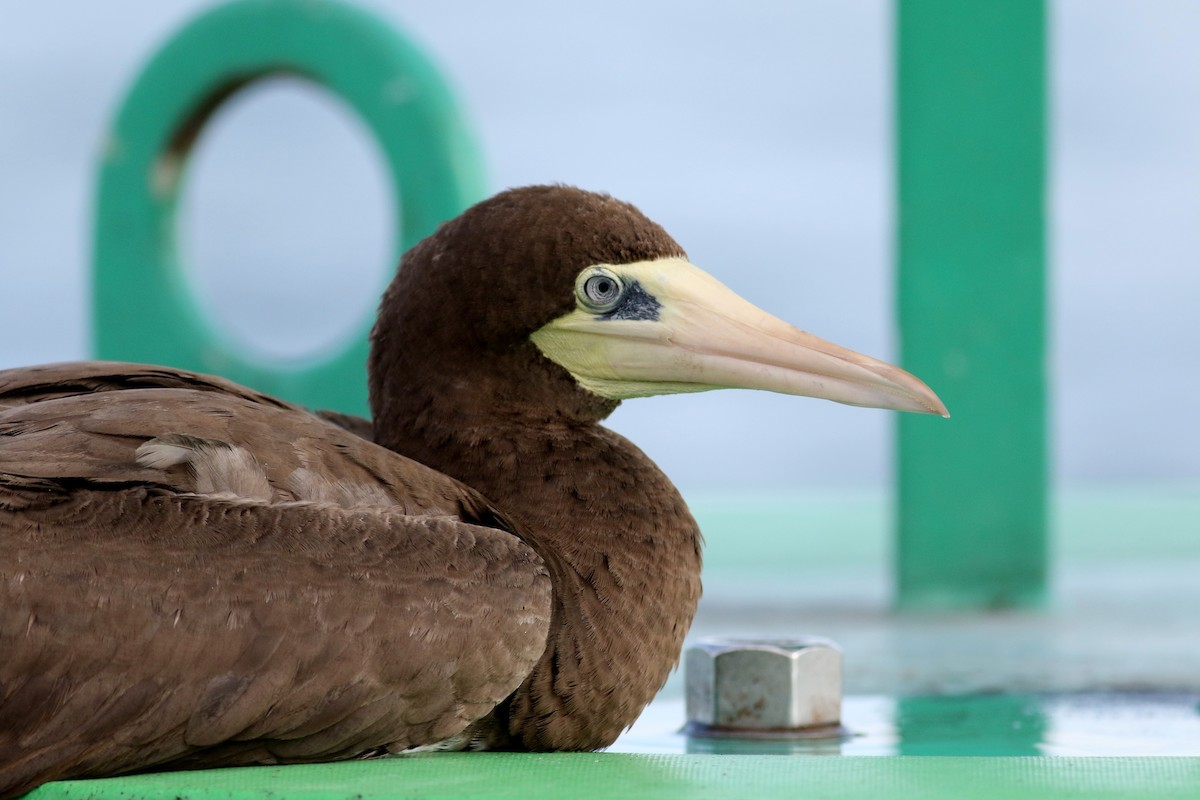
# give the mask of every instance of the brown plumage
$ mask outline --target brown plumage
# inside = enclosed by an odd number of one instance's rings
[[[81,363],[0,371],[0,798],[20,794],[47,780],[163,768],[341,759],[430,745],[555,750],[595,749],[611,743],[653,697],[676,662],[700,594],[700,534],[682,499],[664,475],[635,446],[598,424],[625,396],[741,385],[824,396],[845,402],[937,411],[915,378],[860,356],[850,381],[885,386],[846,393],[824,365],[815,389],[697,370],[697,349],[666,367],[662,386],[573,340],[538,337],[583,324],[586,337],[618,331],[615,347],[677,324],[667,298],[674,279],[695,272],[668,234],[626,203],[566,187],[534,187],[504,193],[469,210],[410,251],[381,304],[369,365],[373,424],[336,414],[321,416],[218,378],[145,365]],[[622,291],[619,308],[606,300],[610,278]],[[584,284],[600,264],[603,281]]]

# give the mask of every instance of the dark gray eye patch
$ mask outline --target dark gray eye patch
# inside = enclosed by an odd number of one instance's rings
[[[655,297],[645,291],[636,280],[627,285],[624,298],[618,306],[608,313],[601,315],[604,319],[635,320],[644,320],[657,321],[660,317],[659,311],[663,306]]]

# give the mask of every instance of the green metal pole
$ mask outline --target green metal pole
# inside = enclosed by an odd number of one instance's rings
[[[897,555],[897,607],[973,609],[1039,605],[1044,599],[1047,569],[1047,480],[1045,338],[1045,147],[1046,11],[1042,0],[900,0],[897,9],[898,53],[898,292],[903,364],[937,390],[953,416],[949,421],[906,415],[898,422],[899,532]]]

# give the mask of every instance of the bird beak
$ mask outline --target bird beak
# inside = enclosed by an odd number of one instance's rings
[[[826,399],[845,404],[950,416],[941,401],[921,380],[894,366],[839,346],[790,325],[749,303],[705,272],[681,259],[665,259],[585,269],[576,285],[577,308],[536,331],[531,338],[544,355],[569,371],[583,387],[603,397],[615,399],[726,388],[750,388]],[[622,295],[612,307],[598,310],[584,293],[585,279],[597,270],[620,281]]]

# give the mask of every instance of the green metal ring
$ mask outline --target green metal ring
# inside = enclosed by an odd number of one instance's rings
[[[346,348],[317,362],[294,365],[265,365],[248,361],[223,342],[197,305],[183,273],[176,243],[176,207],[187,157],[203,126],[221,104],[252,82],[278,75],[301,76],[333,92],[355,110],[380,143],[397,197],[396,256],[484,194],[479,155],[462,115],[437,71],[412,43],[374,15],[332,0],[240,0],[207,12],[186,25],[155,54],[127,94],[105,143],[98,184],[93,273],[94,340],[98,357],[165,364],[217,374],[306,405],[362,413],[367,409],[365,372],[368,320]]]

